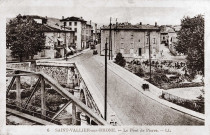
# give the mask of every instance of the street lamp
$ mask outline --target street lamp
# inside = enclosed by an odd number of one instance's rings
[[[104,113],[104,119],[107,120],[107,39],[106,37],[105,50],[105,95],[104,108],[105,106]]]

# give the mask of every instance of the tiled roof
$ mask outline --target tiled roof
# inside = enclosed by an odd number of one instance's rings
[[[47,20],[47,18],[41,16],[35,15],[23,15],[23,17],[28,17],[34,19],[40,19]]]
[[[69,17],[59,20],[62,21],[75,21],[86,22],[88,21],[86,21],[82,18],[80,18],[72,16],[73,17]]]
[[[59,29],[54,27],[52,27],[48,25],[42,25],[41,28],[42,26],[41,31],[46,32],[74,32],[72,31]]]
[[[56,18],[52,18],[48,17],[47,20],[47,25],[58,29],[61,29],[61,27],[63,24],[64,23],[60,22],[60,20]]]
[[[136,25],[133,25],[129,23],[127,24],[116,24],[118,25],[114,24],[111,26],[111,29],[115,29],[130,30],[160,30],[159,26],[149,25],[138,25],[140,24]],[[110,29],[110,26],[102,26],[101,29],[103,30]]]

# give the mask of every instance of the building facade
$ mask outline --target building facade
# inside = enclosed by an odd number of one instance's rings
[[[116,54],[120,52],[124,57],[139,58],[149,58],[149,44],[150,46],[151,54],[152,58],[157,58],[159,54],[160,36],[160,28],[156,25],[158,24],[152,25],[142,25],[142,23],[136,25],[132,25],[129,23],[119,23],[121,24],[113,25],[111,27],[111,37],[112,55],[116,57]],[[101,28],[101,54],[104,55],[105,46],[106,40],[108,44],[107,48],[109,49],[110,30],[110,26],[105,26]],[[110,49],[111,51],[111,46]]]
[[[65,55],[65,51],[68,49],[66,48],[74,45],[74,31],[63,30],[51,27],[47,25],[44,25],[42,29],[42,31],[46,37],[45,46],[44,50],[36,55],[35,58],[39,58],[43,57],[48,58],[53,58],[64,57]]]
[[[86,27],[86,48],[88,48],[93,40],[92,32],[92,28],[91,23],[89,25],[87,22]]]
[[[76,49],[79,50],[84,50],[82,49],[86,48],[86,22],[82,17],[80,18],[72,16],[73,17],[69,17],[65,18],[63,16],[61,20],[60,20],[63,24],[64,28],[66,28],[75,32],[74,40],[75,40],[76,45]]]

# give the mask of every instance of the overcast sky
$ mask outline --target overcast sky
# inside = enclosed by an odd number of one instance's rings
[[[166,1],[160,0],[153,1],[149,0],[140,1],[142,0],[84,0],[61,0],[46,0],[40,1],[42,0],[17,0],[13,1],[1,0],[5,7],[3,10],[7,17],[15,17],[17,14],[34,15],[53,17],[61,19],[62,16],[67,17],[73,16],[82,17],[87,21],[91,20],[97,23],[106,24],[109,22],[109,18],[112,17],[113,22],[115,23],[117,17],[119,22],[123,22],[127,21],[135,24],[141,22],[144,24],[153,24],[156,22],[160,25],[167,24],[171,24],[173,25],[180,24],[180,20],[184,16],[188,16],[192,17],[198,14],[205,14],[206,9],[205,4],[206,0],[201,0],[200,2],[195,0],[183,0],[187,2],[183,2],[170,0]],[[204,3],[204,8],[199,7],[199,3]]]

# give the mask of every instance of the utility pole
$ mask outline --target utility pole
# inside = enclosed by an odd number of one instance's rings
[[[150,75],[149,82],[151,82],[151,51],[150,38],[150,31],[148,31],[148,35],[149,45],[149,56],[150,70]]]
[[[105,50],[105,95],[104,108],[105,106],[104,111],[104,119],[107,120],[107,39],[106,37]]]
[[[66,60],[67,62],[67,50],[66,37],[66,33],[65,29],[66,23],[64,23],[64,28],[65,38],[64,42],[65,41],[64,53],[64,57]]]
[[[110,19],[110,26],[109,39],[109,59],[110,61],[111,53],[111,16]]]

